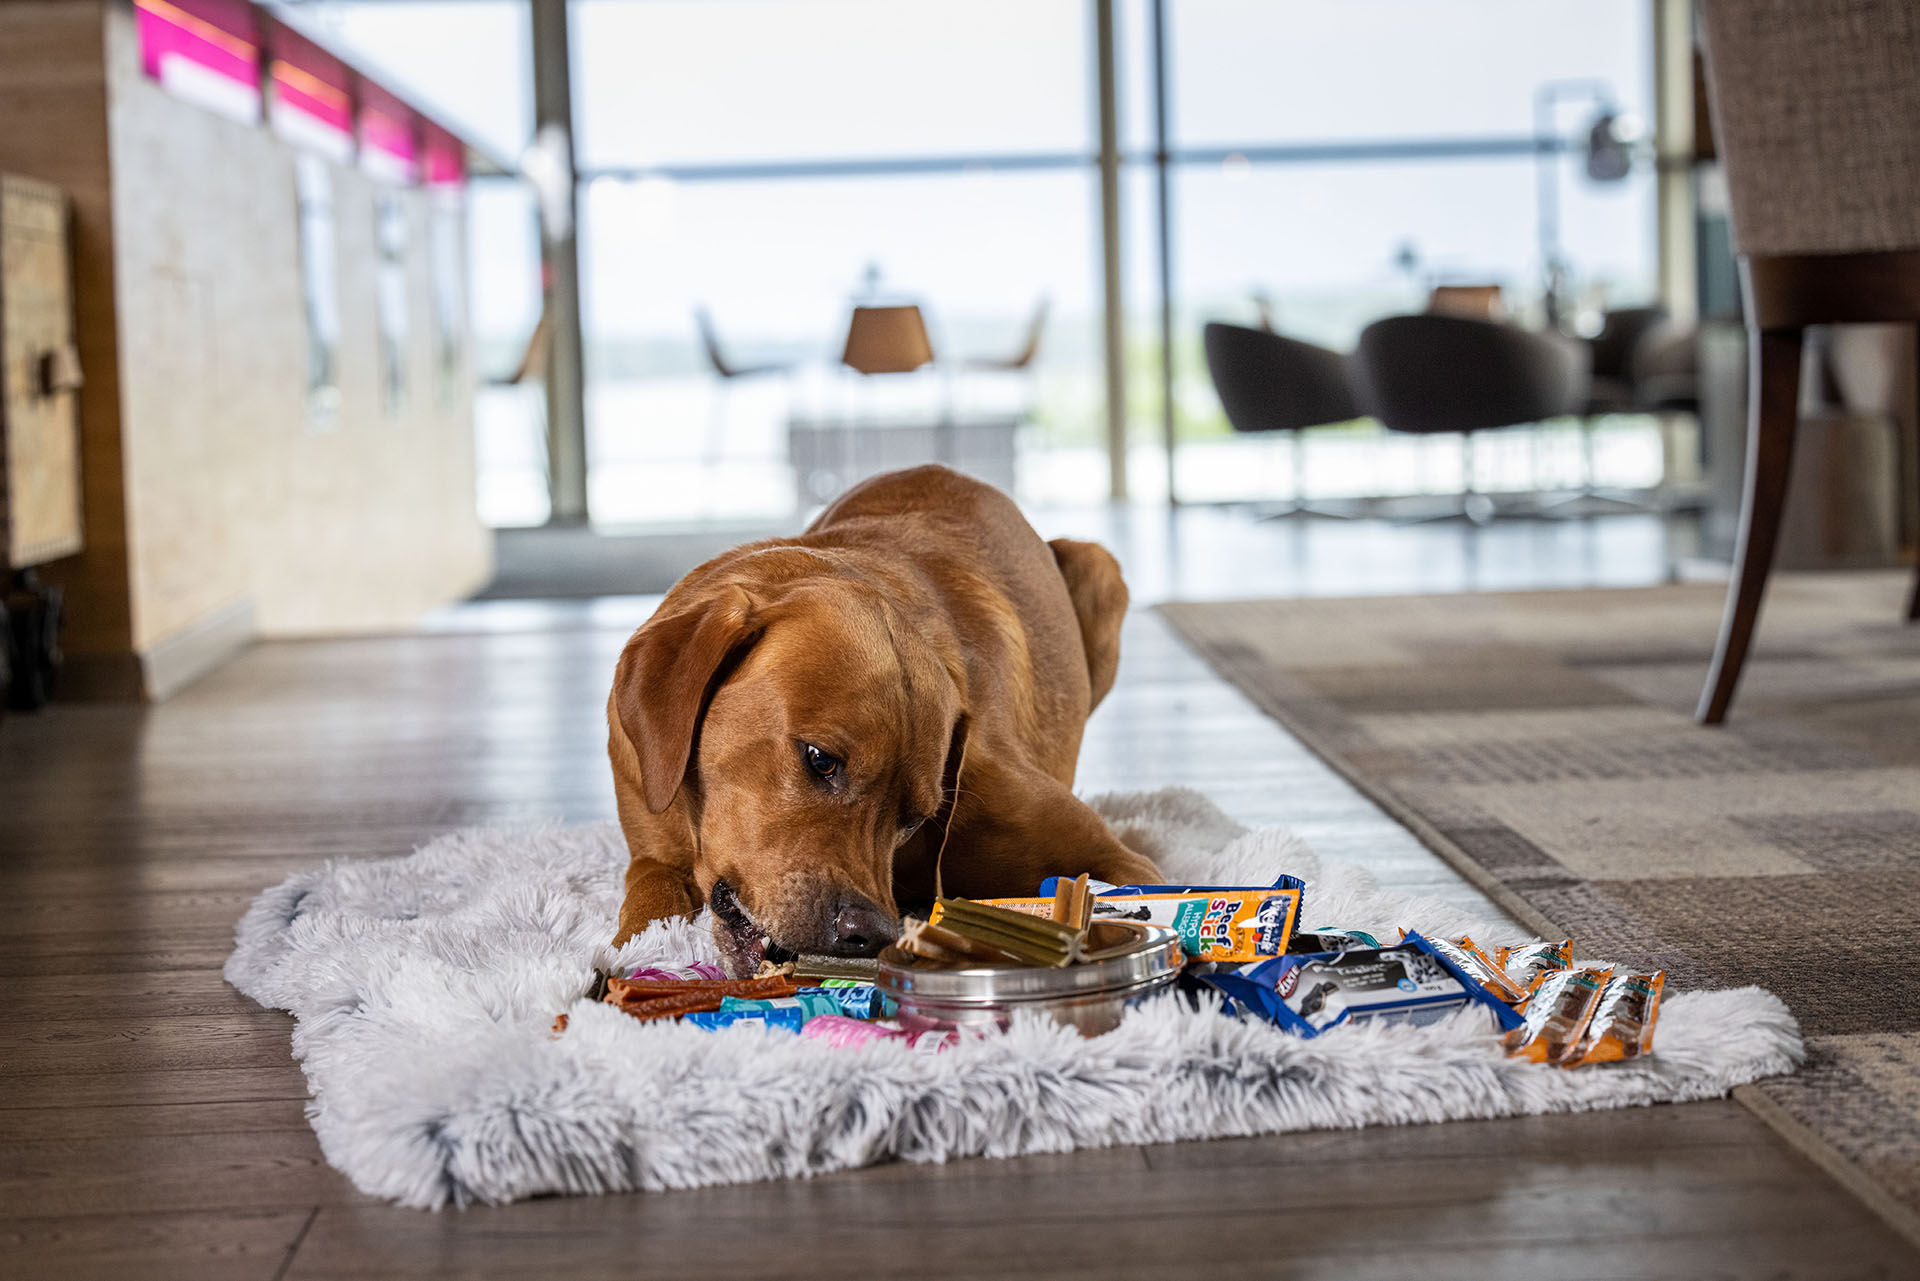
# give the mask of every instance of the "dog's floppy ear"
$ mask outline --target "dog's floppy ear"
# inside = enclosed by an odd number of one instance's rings
[[[742,588],[727,585],[707,599],[650,620],[629,639],[616,668],[614,705],[621,727],[637,754],[641,769],[645,802],[650,812],[660,813],[670,805],[686,774],[695,730],[711,682],[725,660],[756,635],[753,601]]]

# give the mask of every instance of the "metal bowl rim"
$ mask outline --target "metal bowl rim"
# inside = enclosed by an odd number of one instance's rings
[[[918,969],[894,965],[882,957],[876,983],[879,990],[905,1005],[926,1001],[965,1006],[1043,1002],[1052,999],[1124,992],[1173,980],[1185,960],[1178,933],[1166,927],[1133,922],[1115,922],[1140,932],[1140,941],[1097,963],[1062,967],[977,967],[965,969]]]

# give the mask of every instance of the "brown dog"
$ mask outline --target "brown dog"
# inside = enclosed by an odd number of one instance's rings
[[[926,466],[873,478],[844,494],[801,537],[746,544],[689,572],[623,649],[609,701],[610,752],[621,823],[631,856],[616,943],[658,919],[690,915],[710,901],[723,954],[736,974],[796,951],[872,954],[897,934],[900,905],[929,903],[939,875],[945,893],[972,898],[1032,894],[1045,876],[1084,873],[1119,884],[1156,882],[1155,865],[1123,844],[1070,790],[1085,720],[1113,683],[1127,593],[1115,560],[1095,543],[1041,540],[1005,494],[944,467]]]

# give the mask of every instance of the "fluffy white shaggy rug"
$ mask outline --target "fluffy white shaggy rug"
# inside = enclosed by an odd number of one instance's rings
[[[1506,1060],[1478,1011],[1427,1027],[1354,1027],[1308,1040],[1164,999],[1135,1010],[1117,1031],[1091,1041],[1039,1019],[934,1056],[887,1042],[849,1050],[752,1026],[717,1033],[637,1020],[579,997],[595,966],[715,959],[706,920],[660,924],[615,953],[610,947],[626,854],[616,827],[601,826],[453,833],[402,859],[329,863],[263,893],[240,923],[226,976],[241,992],[298,1018],[291,1043],[311,1085],[310,1117],[328,1159],[364,1192],[415,1207],[793,1177],[899,1158],[921,1162],[1273,1132],[1604,1108],[1721,1096],[1736,1085],[1793,1069],[1804,1055],[1796,1024],[1780,1000],[1759,988],[1669,995],[1652,1057],[1627,1064],[1567,1071]],[[1519,941],[1442,903],[1383,892],[1361,868],[1320,863],[1283,828],[1246,831],[1194,792],[1178,790],[1095,800],[1118,832],[1180,882],[1266,885],[1284,871],[1309,882],[1300,927],[1330,925]],[[548,1030],[558,1011],[570,1012],[569,1031],[553,1040]]]

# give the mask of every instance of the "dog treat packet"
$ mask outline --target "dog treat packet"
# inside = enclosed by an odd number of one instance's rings
[[[1270,887],[1183,886],[1102,886],[1096,881],[1091,920],[1131,920],[1172,928],[1181,938],[1183,950],[1196,961],[1246,963],[1285,954],[1296,922],[1305,885],[1297,878],[1283,875]],[[994,905],[1051,917],[1060,878],[1050,878],[1041,885],[1039,898],[987,900]]]
[[[1356,929],[1344,929],[1324,926],[1294,933],[1286,949],[1288,953],[1313,953],[1346,951],[1358,948],[1377,949],[1383,945],[1372,933]]]
[[[1655,973],[1618,975],[1609,982],[1601,995],[1578,1047],[1566,1060],[1565,1066],[1628,1060],[1650,1052],[1665,980],[1664,970]]]
[[[724,997],[717,1011],[691,1013],[682,1018],[683,1022],[710,1030],[748,1023],[759,1023],[765,1026],[798,1033],[809,1020],[826,1016],[846,1017],[837,998],[820,990],[800,990],[790,996],[765,1000]]]
[[[802,1037],[820,1040],[837,1048],[851,1048],[879,1041],[902,1041],[915,1051],[926,1053],[938,1053],[958,1043],[959,1033],[951,1031],[933,1031],[911,1032],[863,1020],[828,1014],[808,1021],[801,1030]]]
[[[883,1013],[882,1007],[886,1000],[881,996],[873,983],[839,979],[827,979],[815,985],[800,988],[794,995],[823,994],[833,999],[839,1006],[838,1014],[862,1020],[880,1017]]]
[[[1293,954],[1205,976],[1201,980],[1225,994],[1232,1010],[1250,1012],[1303,1036],[1315,1036],[1344,1023],[1376,1020],[1425,1024],[1472,1006],[1483,1008],[1502,1030],[1519,1026],[1519,1015],[1420,935],[1413,932],[1395,946],[1312,954]]]
[[[1516,982],[1467,935],[1453,940],[1429,939],[1431,946],[1510,1006],[1518,1006],[1527,998],[1527,987]],[[1401,933],[1403,940],[1409,933],[1403,929]]]
[[[725,981],[729,976],[719,965],[705,962],[693,962],[686,966],[669,968],[655,967],[641,967],[617,976],[630,981],[652,982]]]
[[[1610,969],[1586,968],[1550,971],[1537,976],[1525,1002],[1520,1008],[1521,1026],[1509,1031],[1504,1041],[1509,1056],[1558,1065],[1575,1050],[1614,972]]]
[[[1543,972],[1572,968],[1572,939],[1557,943],[1537,942],[1515,947],[1502,947],[1496,950],[1494,959],[1504,972],[1524,990],[1530,988],[1534,980]]]

